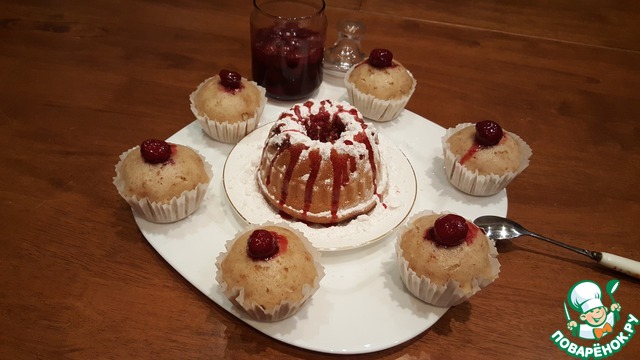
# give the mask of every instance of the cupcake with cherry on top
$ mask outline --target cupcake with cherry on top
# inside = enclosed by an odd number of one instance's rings
[[[235,237],[226,243],[226,250],[219,255],[216,262],[217,271],[216,278],[224,293],[232,303],[240,308],[255,320],[269,322],[282,320],[296,314],[319,287],[320,281],[324,275],[324,269],[319,262],[320,255],[303,234],[284,224],[273,224],[269,223],[258,226],[251,226],[238,233]]]
[[[408,102],[415,90],[417,82],[411,73],[399,62],[393,59],[393,53],[387,49],[375,49],[370,52],[369,57],[351,68],[345,75],[345,81],[350,103],[357,108],[366,117],[372,120],[382,122],[390,121],[398,117]]]
[[[115,167],[116,173],[113,182],[119,193],[131,207],[134,213],[148,221],[159,223],[165,223],[174,222],[185,218],[196,211],[205,195],[212,176],[212,168],[199,153],[190,147],[155,139],[146,139],[142,144],[131,149],[120,155],[120,160]]]
[[[497,251],[493,242],[473,223],[456,214],[438,214],[427,210],[413,216],[400,232],[396,244],[396,253],[402,281],[412,294],[423,301],[437,306],[448,307],[462,303],[497,279],[500,265],[497,259]]]
[[[465,193],[476,196],[488,196],[496,194],[505,187],[529,165],[529,160],[532,154],[532,150],[519,136],[503,129],[497,122],[490,120],[485,120],[474,124],[468,123],[460,124],[454,128],[448,129],[442,139],[442,144],[444,159],[444,166],[447,178],[452,185]]]
[[[205,80],[197,88],[190,96],[190,106],[192,111],[205,133],[210,137],[215,140],[227,143],[237,143],[256,128],[258,124],[266,103],[265,89],[254,82],[241,77],[238,72],[221,69],[218,74]]]

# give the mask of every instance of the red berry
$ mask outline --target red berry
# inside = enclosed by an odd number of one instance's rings
[[[239,73],[223,69],[219,71],[220,80],[221,84],[226,88],[233,90],[241,88],[241,76]]]
[[[478,144],[488,146],[492,146],[498,144],[502,138],[503,134],[503,130],[499,124],[493,121],[489,120],[479,121],[475,126],[476,130],[475,140]]]
[[[392,52],[386,49],[373,49],[370,53],[368,60],[369,64],[374,67],[379,68],[383,68],[390,67],[392,64],[393,55]]]
[[[171,154],[171,145],[163,140],[151,139],[147,139],[141,144],[140,149],[142,156],[146,162],[153,163],[161,163],[166,161],[170,158]]]
[[[436,242],[445,246],[456,246],[460,244],[465,240],[468,230],[468,226],[465,219],[458,215],[452,214],[448,214],[438,218],[434,224],[434,233]]]
[[[317,114],[312,114],[304,124],[308,136],[312,139],[327,143],[332,143],[339,139],[341,135],[346,129],[345,125],[336,116],[332,117],[327,111],[322,111]]]
[[[267,230],[259,229],[253,232],[250,236],[247,243],[247,252],[250,257],[258,260],[262,259],[266,259],[272,256],[278,252],[279,248],[277,240],[273,233]]]

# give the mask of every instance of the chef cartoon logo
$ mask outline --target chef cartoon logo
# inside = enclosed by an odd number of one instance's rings
[[[572,333],[572,335],[585,339],[592,340],[599,340],[603,337],[613,332],[613,327],[620,318],[620,312],[621,308],[620,304],[615,302],[613,295],[619,285],[619,281],[615,280],[610,282],[606,289],[612,303],[608,309],[602,302],[602,292],[599,286],[593,281],[584,280],[574,284],[568,294],[567,299],[572,309],[576,311],[580,314],[578,318],[581,323],[579,325],[576,320],[572,320],[565,301],[564,305],[565,315],[567,322],[567,327]]]
[[[610,301],[610,306],[605,305],[606,301],[603,297],[603,291],[597,283],[589,280],[580,281],[574,284],[569,291],[564,306],[564,312],[566,323],[566,327],[570,332],[571,336],[586,340],[594,341],[593,346],[585,346],[576,344],[559,329],[550,337],[558,347],[569,355],[582,359],[600,359],[608,357],[621,350],[628,342],[635,333],[635,325],[639,323],[637,318],[629,313],[626,323],[616,332],[620,327],[615,325],[620,322],[622,306],[615,301],[614,294],[618,289],[620,281],[613,279],[606,284],[604,293]]]

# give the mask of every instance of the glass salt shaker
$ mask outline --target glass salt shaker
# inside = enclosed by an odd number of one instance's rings
[[[325,73],[331,75],[339,77],[344,77],[345,73],[354,65],[361,61],[365,58],[365,53],[361,50],[360,41],[364,34],[365,28],[364,24],[356,21],[346,20],[342,20],[337,25],[338,37],[335,43],[330,47],[325,50],[324,59],[324,69]]]

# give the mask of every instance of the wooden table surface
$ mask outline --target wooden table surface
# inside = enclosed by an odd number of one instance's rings
[[[194,0],[141,1],[5,0],[0,3],[0,61],[1,227],[4,235],[0,243],[0,359],[120,359],[124,358],[183,359],[329,359],[337,356],[308,351],[271,339],[235,318],[181,277],[146,241],[111,181],[119,154],[147,138],[167,138],[193,121],[187,97],[199,82],[226,67],[250,75],[249,21],[250,1]],[[534,150],[530,167],[508,187],[508,216],[543,234],[580,246],[640,259],[638,224],[640,216],[640,3],[636,1],[490,1],[333,0],[328,2],[329,44],[336,38],[335,24],[341,19],[361,20],[368,27],[362,48],[387,47],[412,71],[419,84],[407,108],[443,127],[490,118],[523,137]],[[637,279],[608,270],[583,257],[529,237],[500,245],[501,278],[467,302],[450,309],[435,325],[407,342],[376,353],[352,356],[358,359],[441,359],[482,358],[569,359],[550,338],[559,329],[574,343],[589,347],[594,343],[573,337],[567,332],[563,304],[572,285],[581,280],[593,280],[603,288],[610,279],[621,280],[614,299],[622,305],[622,318],[613,329],[620,334],[630,313],[640,317],[640,284]],[[640,359],[640,338],[631,338],[612,359]],[[603,294],[606,307],[612,302]],[[603,346],[614,336],[601,340]]]

